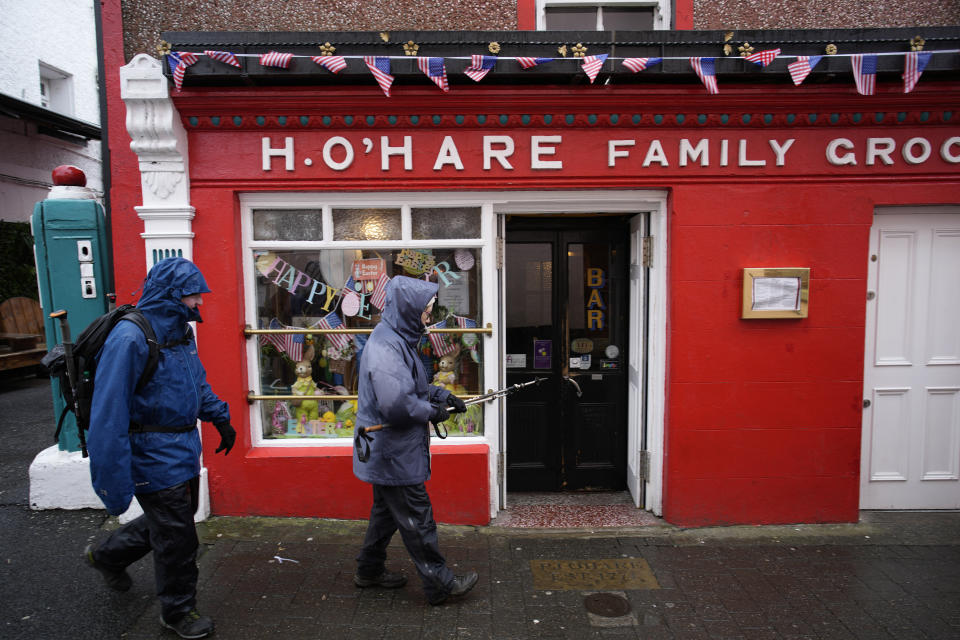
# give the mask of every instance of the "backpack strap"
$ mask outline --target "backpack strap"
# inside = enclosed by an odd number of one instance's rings
[[[147,363],[137,383],[136,390],[140,391],[152,377],[158,365],[159,359],[159,350],[161,347],[157,341],[156,335],[150,323],[142,313],[134,308],[121,319],[128,320],[138,326],[144,334],[146,339],[149,351]]]

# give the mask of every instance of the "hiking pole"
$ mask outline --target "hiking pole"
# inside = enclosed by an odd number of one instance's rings
[[[374,439],[369,434],[391,426],[387,424],[378,424],[365,427],[357,427],[355,431],[355,449],[356,447],[359,462],[366,462],[369,458],[370,448],[369,444]],[[489,392],[464,401],[465,406],[491,401],[497,398],[507,396],[531,385],[538,385],[547,379],[537,377],[525,383],[515,384],[496,391]],[[442,439],[447,438],[448,432],[443,423],[433,425],[437,436]],[[448,412],[455,412],[452,407],[447,407]]]
[[[60,325],[62,342],[65,358],[67,377],[70,386],[71,396],[74,404],[73,409],[75,416],[79,416],[79,402],[76,391],[78,382],[73,355],[73,345],[71,338],[69,325],[67,317],[69,313],[64,308],[51,313],[49,317],[53,319],[59,320]],[[85,445],[85,437],[82,429],[78,429],[79,438],[82,455],[85,458],[89,456]]]

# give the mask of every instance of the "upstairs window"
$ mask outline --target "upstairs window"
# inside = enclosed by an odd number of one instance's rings
[[[73,97],[72,75],[41,62],[39,66],[40,94],[40,106],[64,115],[72,116],[74,112]]]
[[[538,0],[537,5],[538,29],[562,31],[567,30],[583,31],[592,30],[613,31],[643,31],[669,28],[671,4],[669,0],[621,1],[616,0],[596,1],[572,0]]]

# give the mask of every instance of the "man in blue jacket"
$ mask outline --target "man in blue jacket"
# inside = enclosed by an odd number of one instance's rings
[[[354,454],[353,469],[356,477],[373,485],[373,504],[363,546],[357,558],[358,567],[353,580],[358,587],[380,586],[387,588],[401,587],[407,582],[404,575],[385,569],[386,551],[393,534],[399,529],[404,544],[419,573],[428,601],[433,605],[443,604],[448,597],[466,594],[478,581],[478,574],[472,571],[462,576],[454,576],[440,551],[431,502],[424,485],[430,477],[430,433],[428,423],[438,424],[449,418],[448,405],[458,412],[466,409],[464,402],[441,387],[432,385],[416,350],[428,322],[438,290],[436,283],[396,275],[388,285],[385,307],[381,319],[365,346],[359,367],[357,424],[361,426],[388,425],[369,441],[369,457],[364,463]]]
[[[198,267],[184,258],[172,258],[159,261],[149,272],[137,307],[151,324],[160,347],[157,370],[141,390],[135,388],[147,362],[149,351],[145,334],[132,322],[119,322],[107,338],[98,357],[88,443],[93,488],[112,516],[125,512],[135,495],[145,513],[117,530],[95,549],[88,545],[85,554],[87,563],[100,572],[109,587],[124,592],[132,586],[126,567],[153,550],[157,594],[161,604],[161,623],[185,638],[203,638],[214,631],[213,620],[196,612],[197,556],[198,540],[193,519],[198,502],[201,445],[197,419],[213,422],[222,438],[217,451],[230,452],[237,434],[230,424],[229,407],[211,391],[188,321],[202,322],[199,310],[203,294],[210,291]]]

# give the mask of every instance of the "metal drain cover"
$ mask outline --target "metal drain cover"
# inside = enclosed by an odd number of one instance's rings
[[[623,597],[610,593],[596,593],[588,595],[584,599],[584,604],[588,612],[600,616],[610,618],[622,617],[628,614],[631,610],[629,602]]]

